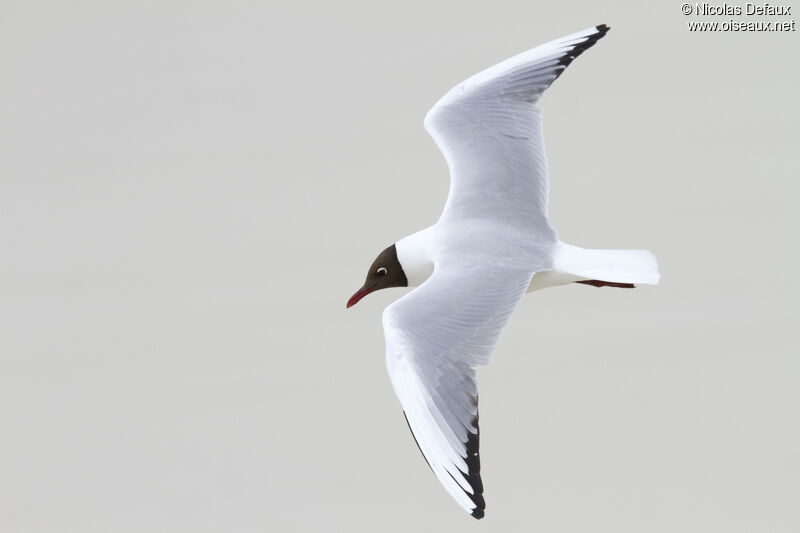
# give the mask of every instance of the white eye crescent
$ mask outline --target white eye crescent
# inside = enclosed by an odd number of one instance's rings
[[[381,267],[377,269],[376,273],[379,275],[384,275],[387,273],[387,269],[385,267]]]

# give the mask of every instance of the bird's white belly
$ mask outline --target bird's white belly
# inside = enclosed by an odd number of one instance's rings
[[[482,221],[462,221],[458,223],[438,224],[404,238],[396,243],[398,259],[406,275],[409,286],[419,286],[434,273],[434,250],[443,250],[452,260],[497,266],[504,269],[538,271],[548,275],[532,282],[530,290],[568,283],[575,279],[563,279],[546,271],[553,267],[552,256],[556,243],[545,241],[537,241],[521,232],[503,225],[493,224]]]
[[[542,271],[535,274],[526,292],[530,292],[542,289],[571,283],[585,279],[581,277],[563,272],[557,271]]]

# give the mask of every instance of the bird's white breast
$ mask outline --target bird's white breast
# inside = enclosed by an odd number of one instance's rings
[[[406,275],[409,286],[418,286],[430,277],[434,270],[433,253],[434,248],[433,237],[434,228],[430,227],[406,237],[396,243],[396,248],[399,261]]]

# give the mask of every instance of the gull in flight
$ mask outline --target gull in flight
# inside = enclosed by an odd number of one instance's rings
[[[641,284],[657,284],[660,277],[655,256],[647,250],[604,250],[584,249],[561,242],[547,214],[548,176],[543,140],[541,110],[535,105],[545,90],[562,74],[569,64],[606,34],[609,28],[602,24],[528,50],[475,75],[451,89],[429,111],[423,123],[445,157],[451,176],[450,190],[440,219],[432,226],[404,238],[382,251],[371,265],[364,284],[347,302],[348,309],[372,291],[392,287],[418,287],[384,309],[383,317],[388,373],[416,443],[434,474],[459,505],[477,519],[484,516],[485,505],[480,470],[476,366],[487,364],[504,326],[525,292],[569,283],[626,288]]]

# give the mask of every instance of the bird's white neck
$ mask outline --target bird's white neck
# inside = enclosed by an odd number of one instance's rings
[[[418,286],[428,279],[433,272],[434,268],[433,257],[433,227],[430,227],[399,240],[396,244],[397,255],[401,266],[406,275],[409,286]]]

